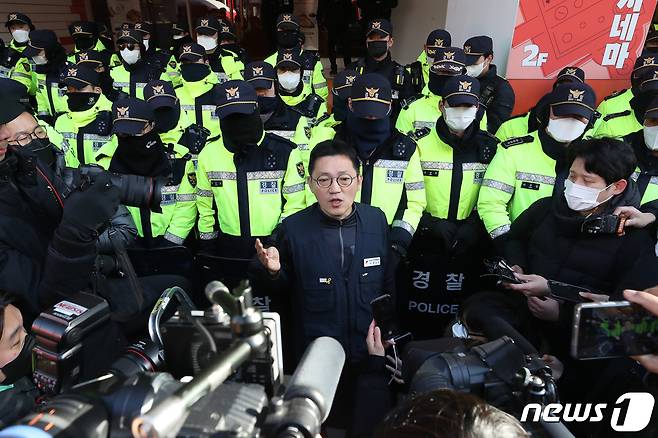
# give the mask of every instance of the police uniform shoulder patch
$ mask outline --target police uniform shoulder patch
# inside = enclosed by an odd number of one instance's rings
[[[533,141],[534,137],[530,135],[525,135],[527,136],[519,137],[515,137],[507,140],[501,143],[501,146],[506,149],[510,147],[515,146],[526,143],[529,143]]]
[[[623,94],[627,91],[626,89],[622,89],[614,92],[603,99],[604,101],[607,100],[612,99],[619,96]]]
[[[268,139],[276,141],[276,142],[284,144],[292,149],[293,149],[297,148],[297,144],[287,139],[276,134],[274,134],[270,132],[266,132],[265,134],[265,138]]]
[[[393,156],[400,159],[409,160],[413,154],[416,150],[417,145],[416,140],[412,136],[407,134],[399,133],[395,142],[393,145],[393,148],[392,152]]]
[[[417,101],[423,97],[423,95],[421,94],[417,94],[415,95],[405,99],[401,102],[401,106],[404,110],[408,109],[411,104]]]
[[[299,161],[301,162],[296,163],[296,169],[298,174],[300,178],[305,178],[305,170],[303,162]]]
[[[193,186],[191,187],[196,187],[197,183],[197,180],[196,173],[189,173],[187,176],[189,183]]]
[[[170,67],[175,69],[177,66],[177,65],[176,61],[172,60],[169,63],[169,65]]]
[[[414,131],[410,131],[407,135],[413,139],[413,140],[417,141],[426,136],[430,134],[431,130],[429,127],[424,127],[417,129]]]
[[[631,114],[631,110],[625,110],[625,111],[614,113],[609,114],[604,117],[603,116],[603,121],[608,121],[617,118],[627,116]]]

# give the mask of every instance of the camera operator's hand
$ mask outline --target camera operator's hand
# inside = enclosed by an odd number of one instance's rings
[[[371,355],[385,357],[385,348],[382,342],[381,337],[381,331],[373,319],[369,327],[367,336],[366,341],[368,352]]]
[[[548,281],[544,278],[538,275],[530,274],[528,275],[515,273],[517,279],[524,282],[520,284],[504,283],[503,284],[505,288],[523,293],[525,296],[530,297],[546,296],[550,293],[550,289],[548,285]]]
[[[557,380],[561,377],[564,371],[564,365],[557,357],[550,355],[542,355],[542,360],[551,368],[551,372],[553,379]]]
[[[62,219],[59,226],[60,234],[64,233],[63,237],[73,240],[88,242],[96,239],[100,228],[107,224],[118,208],[120,201],[119,197],[120,193],[118,189],[111,184],[109,174],[101,173],[96,177],[91,185],[85,190],[74,191],[65,201]]]
[[[257,256],[262,265],[266,268],[270,275],[274,276],[278,274],[281,268],[279,257],[279,253],[276,247],[273,246],[268,248],[264,248],[263,244],[261,243],[260,239],[256,239],[255,245]]]
[[[625,290],[623,293],[625,298],[629,301],[639,305],[654,315],[658,316],[658,292],[658,288],[654,287],[643,292],[632,290]],[[642,365],[648,371],[655,374],[658,374],[658,354],[647,354],[649,355],[633,356],[631,357]]]
[[[656,221],[656,217],[651,213],[640,212],[637,208],[628,206],[623,206],[616,208],[613,214],[622,218],[626,218],[625,227],[643,228]]]

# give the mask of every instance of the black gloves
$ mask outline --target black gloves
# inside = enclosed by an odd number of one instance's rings
[[[118,188],[111,185],[109,174],[101,172],[87,189],[73,191],[65,201],[62,219],[58,228],[59,236],[69,241],[88,242],[96,240],[100,228],[107,224],[116,211],[120,202]]]
[[[447,220],[434,217],[426,213],[422,217],[419,226],[419,231],[423,234],[434,240],[439,249],[447,252],[451,250],[458,227],[457,225]]]

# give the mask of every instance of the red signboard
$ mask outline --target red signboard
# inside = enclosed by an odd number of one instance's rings
[[[656,6],[656,0],[520,0],[511,50],[508,61],[506,77],[511,81],[521,99],[517,105],[517,112],[524,111],[535,103],[537,98],[550,89],[553,80],[561,69],[568,66],[577,66],[585,70],[587,82],[594,86],[600,101],[612,89],[623,88],[629,78],[635,59],[640,55]],[[543,80],[538,90],[536,80]]]

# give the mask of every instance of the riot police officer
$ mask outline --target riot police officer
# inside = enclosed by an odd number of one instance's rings
[[[521,137],[538,129],[541,123],[540,118],[546,114],[544,110],[547,102],[550,97],[550,91],[540,99],[535,106],[525,113],[510,118],[501,124],[495,134],[498,139],[502,142],[515,137]],[[565,83],[585,83],[585,73],[581,68],[569,66],[564,68],[559,72],[553,85],[553,89],[560,84]]]
[[[107,57],[104,53],[91,50],[87,50],[85,51],[80,51],[75,54],[74,61],[75,65],[83,65],[93,69],[98,73],[100,86],[102,93],[111,101],[115,101],[121,92],[113,87],[113,80],[110,74],[110,69],[107,63]]]
[[[356,76],[352,85],[348,102],[350,110],[347,114],[346,121],[335,128],[335,138],[342,140],[354,147],[361,162],[361,173],[363,177],[363,184],[358,198],[359,202],[378,207],[384,212],[391,229],[391,240],[401,256],[405,255],[426,204],[424,185],[416,141],[395,129],[389,116],[392,109],[391,87],[385,77],[375,73]]]
[[[188,119],[197,125],[210,131],[210,137],[216,137],[220,133],[218,120],[215,111],[214,91],[218,84],[217,76],[212,72],[208,63],[205,50],[201,45],[193,43],[183,45],[179,56],[182,84],[176,87],[177,94],[180,100],[181,108],[186,114]]]
[[[242,79],[242,73],[244,69],[244,65],[237,54],[225,49],[220,46],[220,33],[224,24],[212,16],[199,19],[197,23],[196,31],[197,35],[196,42],[204,48],[210,66],[212,70],[217,77],[219,84],[230,80],[237,80]]]
[[[4,77],[10,77],[24,84],[30,90],[31,80],[30,67],[26,60],[21,60],[21,54],[28,44],[29,36],[29,32],[35,29],[30,18],[26,15],[19,12],[12,12],[8,14],[5,25],[12,38],[7,46],[8,50],[3,65],[9,70],[9,74]],[[16,68],[19,63],[20,67]]]
[[[195,191],[193,174],[194,170],[188,149],[178,144],[163,144],[155,128],[155,115],[150,105],[142,100],[134,98],[126,98],[114,102],[112,109],[113,126],[112,131],[118,138],[118,143],[109,143],[99,150],[96,157],[98,164],[111,172],[161,178],[166,178],[166,183],[162,189],[160,202],[161,212],[152,212],[148,207],[127,207],[132,215],[140,236],[142,244],[147,247],[158,246],[166,241],[180,246],[194,226],[196,219]]]
[[[437,120],[442,114],[439,108],[442,97],[443,86],[451,77],[465,73],[465,55],[461,49],[454,47],[433,49],[434,64],[430,67],[428,83],[422,94],[418,94],[402,102],[402,108],[396,122],[396,127],[400,132],[408,133],[426,127],[433,130]],[[481,128],[486,130],[487,122],[486,113],[482,113],[480,124]]]
[[[151,105],[154,112],[154,117],[155,129],[159,134],[162,141],[165,145],[180,143],[189,148],[194,157],[204,145],[187,145],[180,142],[181,138],[192,123],[187,113],[182,111],[180,101],[172,83],[168,81],[159,80],[155,80],[148,83],[144,89],[144,100]]]
[[[111,109],[112,103],[103,95],[100,85],[99,74],[87,65],[67,67],[64,83],[67,87],[67,101],[69,112],[59,116],[54,125],[56,130],[62,134],[80,164],[94,164],[96,153],[108,143],[112,143],[116,146],[117,138],[111,133],[112,125]]]
[[[240,46],[238,37],[234,25],[229,22],[220,22],[219,43],[221,49],[233,55],[242,62],[243,66],[250,62],[249,56],[246,50]]]
[[[510,224],[536,200],[550,196],[555,190],[562,190],[564,180],[567,176],[566,149],[574,140],[581,138],[592,121],[595,112],[594,107],[596,99],[594,91],[586,84],[582,83],[560,84],[551,94],[547,109],[548,113],[546,126],[523,137],[513,138],[502,143],[485,173],[478,201],[477,209],[490,236],[495,239],[509,231]]]
[[[179,84],[180,74],[175,58],[171,53],[156,46],[156,41],[152,40],[153,32],[153,25],[148,22],[141,22],[134,25],[134,30],[141,33],[143,43],[146,50],[144,57],[146,62],[155,68],[165,73],[168,80],[175,84]]]
[[[172,25],[172,44],[170,48],[170,52],[175,55],[179,53],[181,49],[182,45],[192,43],[193,41],[190,35],[187,22],[186,20],[181,20]]]
[[[429,81],[429,72],[430,68],[439,58],[437,55],[437,49],[451,47],[451,36],[449,32],[443,29],[434,29],[428,36],[422,52],[421,52],[416,61],[408,66],[413,83],[420,81],[421,88],[425,88]]]
[[[467,74],[479,80],[481,86],[480,99],[480,113],[486,112],[488,117],[487,131],[495,133],[501,124],[510,117],[514,106],[515,98],[514,91],[508,81],[497,74],[497,66],[492,63],[494,58],[492,38],[486,36],[475,36],[467,40],[464,44],[464,50],[467,61]]]
[[[143,98],[143,89],[146,84],[152,80],[157,79],[167,79],[160,66],[149,63],[146,58],[146,48],[143,43],[141,33],[135,30],[122,30],[120,35],[117,39],[117,48],[121,62],[121,65],[112,68],[110,74],[113,79],[113,84],[114,88],[118,89],[130,97]]]
[[[219,86],[217,92],[217,111],[220,122],[222,135],[209,143],[199,155],[197,178],[197,204],[199,216],[200,247],[205,251],[223,256],[247,259],[254,255],[254,244],[256,237],[269,237],[282,218],[305,208],[304,184],[305,170],[294,144],[279,136],[264,132],[256,92],[252,86],[244,81],[229,81]]]
[[[373,19],[368,24],[366,34],[366,40],[367,54],[365,58],[360,60],[349,67],[361,75],[368,73],[377,73],[387,79],[391,85],[393,103],[393,107],[390,116],[394,124],[400,111],[401,106],[401,102],[410,97],[421,90],[414,90],[410,75],[403,66],[392,60],[390,51],[394,43],[392,26],[388,20],[382,19]]]
[[[302,37],[301,29],[297,17],[289,13],[283,13],[278,16],[276,28],[277,51],[264,60],[274,66],[276,65],[281,51],[286,50],[293,50],[297,51],[301,60],[303,72],[302,80],[304,87],[302,93],[305,96],[313,93],[317,94],[326,100],[328,96],[328,87],[322,71],[323,69],[319,55],[316,51],[312,51],[304,50],[301,43]],[[282,96],[283,100],[289,103],[287,98]]]
[[[69,62],[75,63],[75,55],[79,52],[92,50],[98,52],[102,52],[107,56],[106,63],[109,63],[109,59],[111,55],[109,50],[99,38],[99,29],[97,23],[88,21],[77,21],[72,23],[68,26],[68,30],[75,43],[74,50],[68,57]]]
[[[409,262],[412,272],[406,272],[405,287],[400,291],[402,319],[415,336],[421,338],[434,338],[453,318],[466,293],[478,283],[479,263],[473,263],[485,253],[488,237],[476,210],[476,205],[485,170],[496,152],[498,142],[496,138],[481,128],[477,117],[480,87],[478,80],[464,75],[449,77],[443,88],[441,100],[439,104],[441,113],[434,128],[425,127],[417,130],[412,135],[417,141],[424,181],[427,204],[409,253]],[[429,312],[428,307],[433,307],[435,311]],[[426,276],[427,281],[418,281]]]

